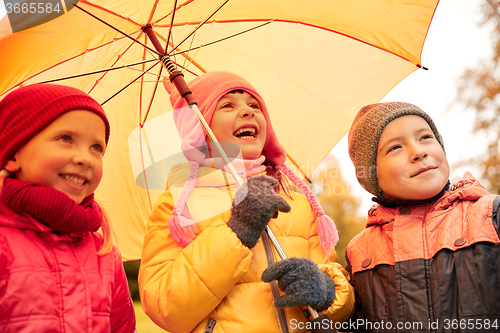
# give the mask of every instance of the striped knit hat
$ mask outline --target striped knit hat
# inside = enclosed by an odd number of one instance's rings
[[[2,144],[0,150],[0,170],[4,167],[9,159],[11,159],[17,151],[41,131],[60,116],[72,110],[87,110],[95,113],[103,119],[106,129],[106,134],[105,139],[107,144],[110,133],[110,126],[104,111],[98,102],[82,91],[72,87],[53,84],[34,84],[19,88],[8,94],[5,98],[0,101],[0,141]]]
[[[348,146],[349,154],[355,168],[357,179],[364,189],[377,197],[382,197],[381,191],[378,185],[377,170],[376,164],[378,143],[381,135],[387,124],[396,118],[407,115],[416,115],[421,117],[426,120],[438,141],[444,150],[444,145],[443,140],[430,116],[418,107],[409,103],[399,102],[388,102],[386,103],[378,103],[365,106],[358,112],[351,126],[348,136]]]
[[[280,144],[272,127],[266,104],[260,95],[250,83],[238,75],[227,72],[218,71],[207,73],[196,78],[188,83],[201,113],[209,125],[210,125],[218,101],[229,92],[236,90],[244,90],[258,100],[267,124],[267,132],[266,141],[262,153],[268,161],[280,169],[305,195],[318,218],[318,228],[320,242],[325,252],[330,253],[338,240],[338,233],[334,223],[324,212],[317,201],[315,196],[308,186],[285,165],[286,153],[284,149]],[[205,136],[202,131],[195,129],[198,122],[193,120],[192,116],[186,114],[192,111],[184,110],[180,112],[174,111],[174,119],[182,141],[181,145],[185,156],[190,162],[190,170],[187,181],[173,209],[173,214],[167,221],[173,238],[180,246],[188,246],[196,237],[198,232],[194,222],[181,215],[188,198],[194,187],[199,167],[205,161],[205,154],[197,149],[205,143]],[[165,87],[170,94],[170,101],[175,111],[187,105],[185,101],[169,82],[165,82]]]

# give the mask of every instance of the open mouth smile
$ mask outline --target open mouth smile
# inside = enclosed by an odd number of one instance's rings
[[[244,127],[239,129],[235,132],[232,134],[238,138],[243,139],[252,139],[257,137],[258,133],[259,132],[255,129],[257,128],[246,127]]]
[[[81,186],[88,182],[86,179],[78,177],[73,175],[68,175],[64,174],[60,176],[70,183],[79,186]]]

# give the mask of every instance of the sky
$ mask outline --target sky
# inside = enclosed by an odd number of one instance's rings
[[[462,174],[466,171],[470,171],[479,178],[479,171],[475,166],[454,167],[455,163],[483,151],[484,138],[474,134],[473,130],[474,112],[466,111],[462,105],[452,103],[457,99],[458,79],[466,68],[473,68],[481,58],[488,58],[491,53],[490,28],[477,26],[481,19],[480,4],[484,1],[474,0],[441,0],[438,6],[430,27],[424,46],[422,56],[422,65],[428,68],[427,72],[421,68],[408,76],[384,97],[382,101],[403,101],[417,105],[429,114],[434,120],[438,129],[443,137],[447,156],[451,166],[451,177]],[[358,199],[359,205],[358,214],[364,215],[372,205],[371,196],[356,181],[353,167],[347,152],[347,139],[345,136],[334,148],[330,153],[338,159],[343,177],[347,184],[346,190]],[[5,15],[4,0],[0,0],[0,19]]]
[[[428,68],[427,71],[420,69],[410,75],[401,82],[383,98],[381,102],[397,101],[408,102],[418,106],[431,116],[443,138],[447,157],[451,167],[450,179],[469,171],[479,180],[480,173],[478,168],[470,165],[461,167],[453,166],[459,161],[480,153],[484,150],[484,138],[473,133],[474,113],[455,102],[458,95],[458,80],[466,68],[474,68],[481,58],[488,58],[491,54],[490,29],[486,26],[480,28],[478,24],[481,20],[480,4],[485,1],[473,0],[441,0],[434,15],[424,46],[422,54],[422,65]],[[347,151],[347,137],[344,137],[334,148],[331,153],[339,160],[342,177],[348,183],[347,189],[359,202],[358,214],[364,215],[373,204],[371,200],[372,195],[365,191],[357,182],[352,164]]]

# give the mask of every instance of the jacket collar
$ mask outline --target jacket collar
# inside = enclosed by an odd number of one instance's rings
[[[433,202],[418,206],[411,206],[411,209],[423,209],[427,212],[433,211],[444,210],[451,206],[456,200],[475,201],[490,193],[467,171],[459,181],[453,183],[443,196]],[[394,216],[399,212],[402,207],[385,207],[376,203],[369,211],[366,227],[379,224],[379,225],[389,223],[394,221]]]

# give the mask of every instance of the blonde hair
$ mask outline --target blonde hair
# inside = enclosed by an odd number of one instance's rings
[[[103,237],[103,243],[101,248],[97,252],[98,255],[105,255],[114,252],[116,255],[118,252],[116,247],[114,247],[114,243],[117,243],[117,238],[115,233],[113,229],[108,215],[103,209],[101,205],[96,202],[101,210],[103,217],[101,227],[100,229]]]

